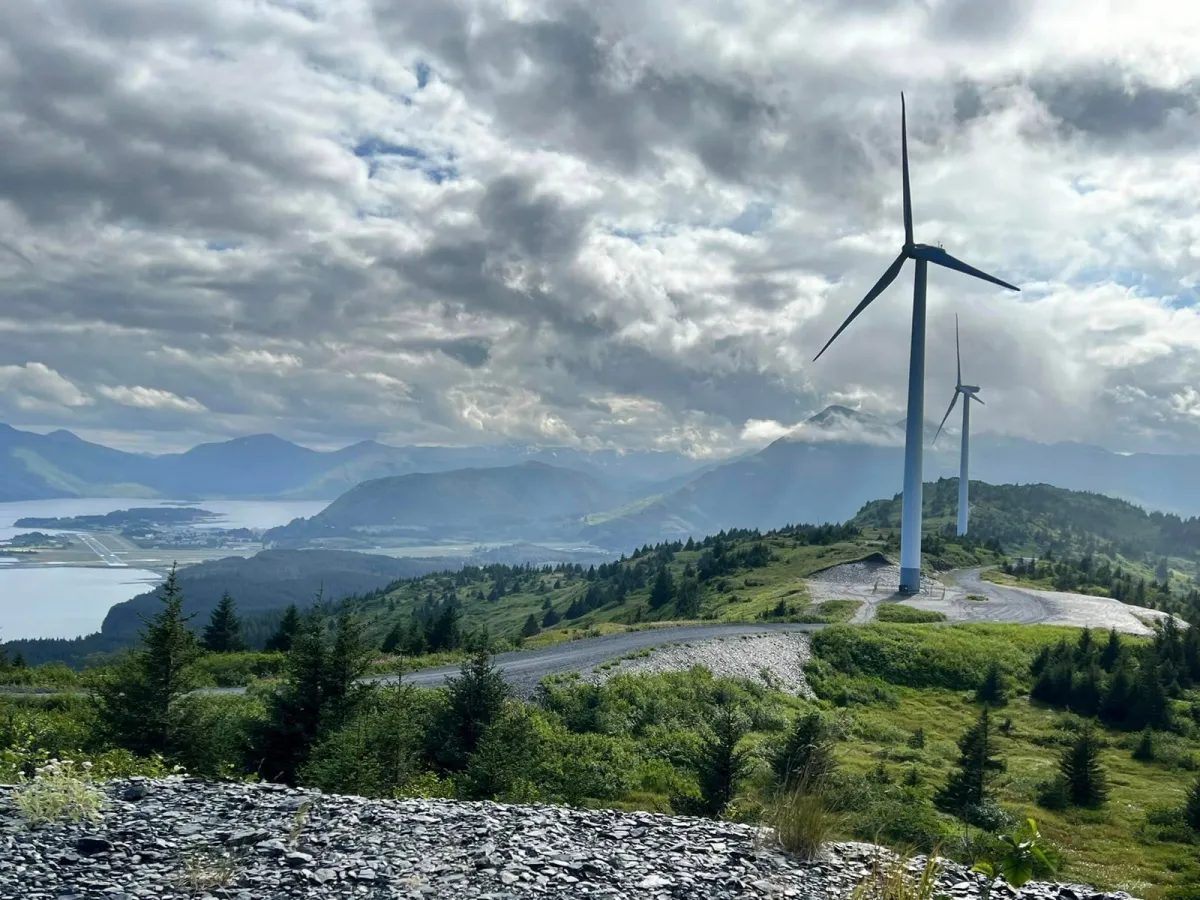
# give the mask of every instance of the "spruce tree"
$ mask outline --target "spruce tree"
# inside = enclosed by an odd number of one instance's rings
[[[294,638],[301,625],[301,617],[294,603],[287,607],[276,631],[266,642],[265,649],[269,652],[287,652],[291,650]]]
[[[659,569],[649,597],[650,608],[658,609],[664,607],[672,601],[675,592],[675,588],[669,567],[663,565]]]
[[[772,762],[777,783],[786,788],[815,788],[834,770],[835,762],[828,729],[819,713],[814,710],[798,717],[785,742],[775,754]]]
[[[344,612],[338,618],[333,641],[323,670],[321,727],[326,730],[338,730],[346,724],[371,692],[371,688],[360,682],[369,672],[374,652],[367,639],[361,620],[357,616]]]
[[[699,611],[701,593],[699,583],[694,573],[690,571],[685,571],[676,593],[676,606],[678,614],[683,618],[694,618]]]
[[[1112,724],[1121,725],[1130,715],[1130,707],[1133,694],[1134,682],[1127,663],[1123,661],[1119,661],[1109,682],[1108,688],[1101,705],[1101,715],[1105,721]]]
[[[161,589],[162,610],[150,620],[144,620],[145,627],[140,634],[140,646],[126,655],[121,662],[102,678],[94,694],[102,728],[113,742],[140,755],[170,752],[173,748],[172,703],[194,687],[193,664],[201,653],[194,635],[187,625],[190,618],[182,613],[183,596],[174,565]]]
[[[1066,785],[1069,802],[1077,806],[1093,807],[1101,805],[1107,800],[1108,791],[1106,774],[1099,761],[1100,740],[1092,723],[1088,721],[1080,731],[1071,747],[1065,751],[1059,763],[1059,771]]]
[[[702,743],[697,760],[697,772],[701,796],[701,800],[695,811],[714,818],[718,817],[735,797],[738,784],[751,771],[752,765],[749,749],[738,747],[748,730],[748,722],[731,698],[724,694],[719,697],[709,732]]]
[[[1004,763],[995,756],[995,748],[992,741],[989,708],[985,706],[981,711],[979,719],[960,739],[958,743],[960,754],[956,770],[950,774],[946,785],[937,795],[937,803],[949,812],[959,813],[981,805],[988,797],[988,783],[993,773],[1004,770]]]
[[[292,783],[300,766],[307,760],[309,752],[319,737],[327,652],[323,642],[319,619],[311,614],[302,619],[291,636],[284,677],[271,699],[267,720],[260,727],[253,743],[258,772],[265,780]]]
[[[237,652],[246,649],[240,633],[241,625],[232,596],[226,589],[211,615],[209,624],[205,628],[201,643],[204,650],[216,653],[228,653]]]
[[[393,654],[398,651],[406,636],[405,631],[400,622],[396,622],[386,635],[381,646],[381,652],[388,654]]]
[[[486,653],[479,653],[462,665],[459,676],[446,682],[446,703],[431,733],[434,753],[442,767],[450,771],[463,771],[476,751],[488,727],[500,717],[504,710],[509,696],[508,686]]]
[[[1171,708],[1169,698],[1160,676],[1158,657],[1152,652],[1146,652],[1139,665],[1137,677],[1131,692],[1130,714],[1125,720],[1135,727],[1148,727],[1166,729],[1171,725]]]
[[[1110,630],[1107,642],[1100,655],[1099,661],[1102,668],[1107,672],[1112,672],[1120,659],[1122,647],[1120,637],[1114,626]]]
[[[561,621],[561,616],[551,606],[546,609],[542,619],[542,624],[543,628],[551,628]]]
[[[1200,832],[1200,776],[1193,783],[1186,795],[1183,809],[1184,817],[1190,826],[1198,832]]]
[[[538,622],[536,615],[531,613],[527,618],[520,632],[522,637],[531,637],[539,633],[541,629]]]
[[[1145,728],[1142,732],[1139,741],[1132,754],[1132,758],[1139,761],[1153,761],[1155,757],[1154,732],[1149,728]]]
[[[997,662],[993,661],[989,664],[982,681],[976,690],[975,701],[992,706],[1004,706],[1007,702],[1007,686],[1003,671]]]

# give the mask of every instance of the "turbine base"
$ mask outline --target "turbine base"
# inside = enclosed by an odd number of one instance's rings
[[[911,595],[920,593],[921,585],[921,574],[919,568],[902,568],[898,590],[899,594],[904,594]]]

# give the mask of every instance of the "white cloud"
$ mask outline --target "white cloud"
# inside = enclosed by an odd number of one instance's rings
[[[125,406],[147,410],[167,410],[194,413],[208,412],[206,407],[192,397],[182,397],[164,390],[139,386],[111,386],[99,385],[96,390],[108,399]]]
[[[0,366],[0,392],[13,399],[18,409],[31,412],[60,411],[92,405],[95,401],[64,376],[40,362],[30,362],[23,365],[10,365]]]
[[[523,440],[617,447],[666,447],[706,456],[767,442],[832,402],[896,420],[904,415],[910,279],[908,272],[814,364],[811,358],[894,256],[901,239],[897,92],[907,88],[916,235],[1026,288],[1016,297],[941,270],[930,273],[928,418],[940,416],[953,375],[953,311],[960,312],[969,377],[985,389],[977,427],[1044,439],[1083,439],[1122,449],[1189,450],[1200,436],[1193,386],[1200,378],[1200,166],[1192,150],[1200,139],[1200,9],[1193,4],[1109,2],[1102,17],[1084,0],[753,2],[579,3],[567,0],[495,5],[464,0],[310,0],[303,9],[244,1],[61,0],[55,5],[0,5],[0,283],[0,421],[127,435],[126,445],[172,442],[270,430],[314,442]],[[96,404],[78,385],[91,385],[112,403]],[[207,413],[175,422],[161,411]]]

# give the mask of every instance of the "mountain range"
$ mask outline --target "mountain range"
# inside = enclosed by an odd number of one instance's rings
[[[91,444],[65,431],[40,436],[0,425],[0,458],[15,464],[0,466],[0,500],[71,496],[302,498],[334,500],[321,514],[269,532],[268,540],[276,546],[362,547],[383,537],[428,542],[568,541],[619,550],[666,539],[695,537],[733,527],[775,528],[792,522],[845,522],[869,501],[896,494],[902,481],[904,425],[834,405],[759,451],[708,464],[666,452],[616,452],[498,445],[479,447],[394,447],[367,441],[332,452],[314,451],[266,434],[199,446],[183,453],[149,457]],[[1147,508],[1187,516],[1200,515],[1200,455],[1120,454],[1080,443],[1047,444],[984,433],[972,440],[972,477],[993,484],[1044,484],[1116,497]],[[951,432],[929,447],[937,427],[926,422],[925,479],[956,475],[959,443]]]
[[[536,463],[378,479],[356,486],[315,517],[267,532],[267,540],[279,546],[364,546],[380,539],[495,541],[514,539],[572,541],[619,551],[658,541],[698,537],[731,528],[771,529],[794,523],[843,522],[853,517],[866,502],[895,495],[902,481],[904,423],[891,423],[841,407],[830,407],[762,450],[679,476],[671,481],[628,490],[626,502],[584,472]],[[972,472],[992,484],[1044,484],[1107,495],[1152,509],[1184,515],[1200,514],[1200,456],[1121,455],[1082,444],[1047,445],[984,434],[973,442]],[[950,434],[925,452],[926,479],[955,474],[958,462],[958,442]],[[937,427],[927,423],[927,438],[932,439]]]
[[[705,463],[671,452],[585,451],[567,447],[535,447],[515,445],[394,447],[368,440],[334,451],[311,450],[267,433],[200,445],[185,452],[154,456],[122,451],[86,441],[65,430],[40,435],[0,424],[0,502],[79,497],[112,497],[188,499],[268,499],[331,500],[363,482],[387,476],[513,465],[530,460],[584,472],[622,494],[656,489],[702,467]]]

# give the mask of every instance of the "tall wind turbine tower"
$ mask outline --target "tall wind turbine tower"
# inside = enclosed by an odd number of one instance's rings
[[[915,266],[906,429],[905,460],[901,532],[901,575],[899,589],[901,593],[914,594],[920,591],[922,501],[923,414],[927,264],[931,263],[961,272],[1011,290],[1020,289],[950,256],[943,248],[914,242],[907,149],[905,105],[902,93],[902,168],[903,210],[905,241],[898,256],[813,360],[817,360],[850,323],[894,281],[907,259],[914,259]]]
[[[963,397],[960,468],[958,500],[957,535],[962,536],[968,532],[968,487],[969,483],[968,470],[969,442],[970,402],[973,400],[981,404],[985,403],[978,396],[980,387],[962,384],[961,357],[959,338],[958,317],[956,313],[956,341],[957,381],[951,402],[934,438],[935,443],[961,393]]]

